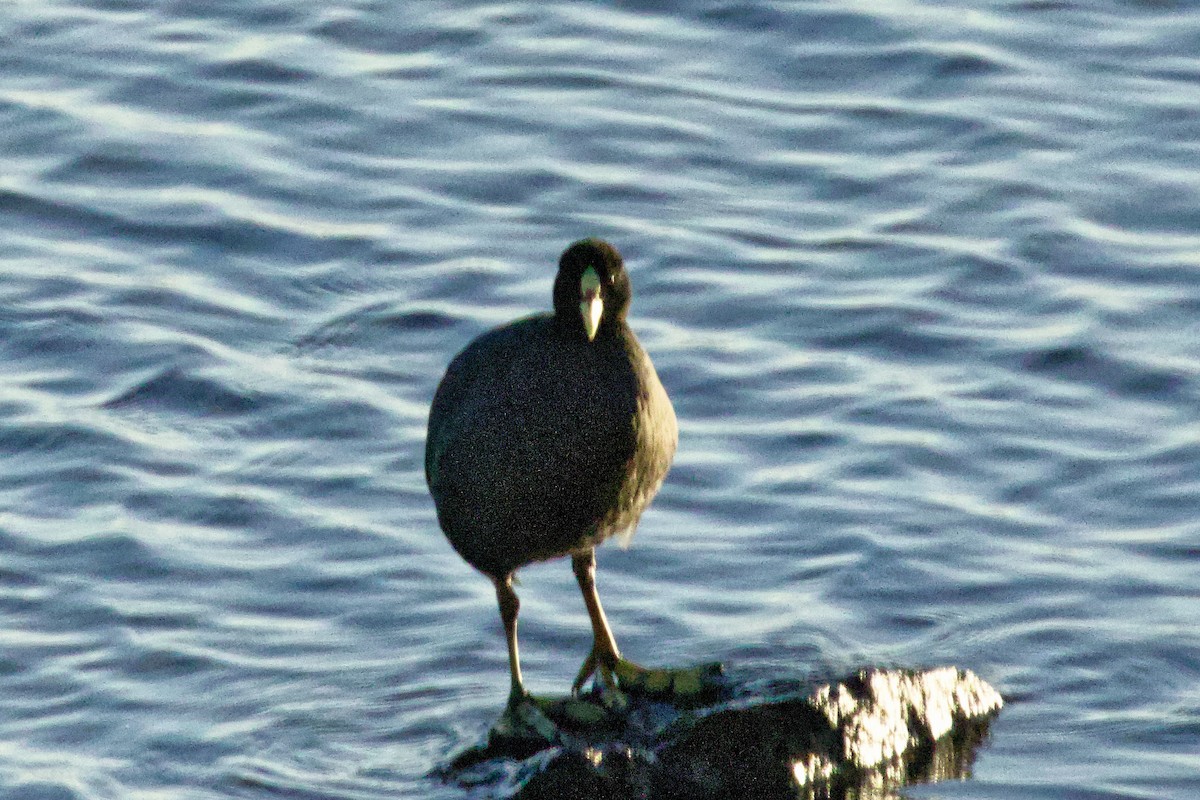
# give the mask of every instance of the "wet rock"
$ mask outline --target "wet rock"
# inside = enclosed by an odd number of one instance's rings
[[[458,755],[444,771],[445,778],[473,787],[491,786],[495,797],[535,800],[542,798],[659,798],[674,800],[755,796],[765,798],[873,796],[912,783],[967,777],[976,753],[987,737],[989,723],[1004,703],[997,692],[969,671],[946,667],[928,670],[864,669],[840,680],[817,682],[783,693],[731,680],[707,705],[682,709],[662,700],[634,695],[616,718],[610,709],[601,725],[590,725],[590,716],[572,705],[581,701],[542,701],[554,725],[552,732],[515,729],[511,722],[492,731],[480,744]]]
[[[820,685],[807,695],[752,701],[744,707],[718,710],[701,718],[678,738],[664,745],[659,755],[657,797],[672,798],[724,797],[749,791],[760,797],[795,797],[799,788],[820,797],[845,795],[849,789],[885,789],[916,782],[966,776],[992,715],[1003,705],[998,693],[970,672],[943,668],[921,672],[897,670],[864,670],[841,681]]]

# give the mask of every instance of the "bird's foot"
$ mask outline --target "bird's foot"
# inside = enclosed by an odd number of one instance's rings
[[[708,700],[720,690],[723,684],[724,667],[717,661],[694,666],[677,668],[647,668],[622,658],[614,664],[613,671],[620,689],[635,695],[641,695],[685,705],[690,703]]]
[[[512,742],[539,743],[548,746],[567,744],[573,735],[582,735],[614,725],[619,719],[616,709],[608,703],[608,698],[602,696],[597,700],[577,696],[549,697],[514,692],[510,696],[506,709],[488,733],[492,744],[502,741]]]
[[[547,701],[529,694],[522,689],[514,689],[502,714],[490,727],[483,741],[460,752],[448,766],[453,771],[469,769],[479,763],[497,758],[522,760],[553,747],[570,744],[572,740],[545,712],[542,707]]]
[[[532,695],[522,690],[514,690],[510,695],[505,710],[489,730],[489,739],[494,742],[498,740],[515,741],[539,741],[549,745],[561,744],[564,736],[556,724],[546,715],[545,707],[553,701]]]
[[[609,712],[619,714],[625,712],[628,707],[628,700],[621,690],[615,670],[621,660],[619,656],[607,655],[594,647],[584,662],[572,686],[572,695],[578,699],[585,682],[594,675],[597,679],[593,682],[595,695]]]
[[[615,726],[620,724],[625,707],[613,705],[610,697],[603,695],[597,697],[589,696],[572,695],[558,698],[539,698],[535,701],[542,712],[564,731],[584,735]]]
[[[594,649],[584,663],[573,685],[573,692],[577,695],[588,678],[596,675],[595,686],[606,705],[623,711],[629,703],[625,693],[660,699],[683,705],[711,699],[723,686],[724,667],[717,661],[689,667],[675,668],[647,668],[619,656],[608,656]]]

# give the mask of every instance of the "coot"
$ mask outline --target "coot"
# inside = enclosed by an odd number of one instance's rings
[[[596,670],[607,686],[616,687],[616,673],[626,680],[635,666],[621,658],[596,592],[594,546],[615,533],[632,530],[664,480],[676,449],[677,425],[674,410],[650,360],[625,320],[633,291],[620,254],[606,241],[590,238],[572,244],[561,256],[553,291],[554,313],[527,317],[482,334],[452,360],[433,398],[428,424],[425,471],[441,527],[459,555],[494,582],[507,641],[511,678],[510,706],[527,697],[522,681],[517,642],[518,599],[512,587],[515,570],[534,561],[569,555],[593,626],[594,645],[573,686],[577,691]]]

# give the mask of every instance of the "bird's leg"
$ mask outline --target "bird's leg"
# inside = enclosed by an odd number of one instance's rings
[[[619,698],[622,690],[658,696],[669,696],[681,701],[697,700],[718,686],[723,669],[719,663],[673,669],[649,669],[621,657],[600,602],[594,580],[595,566],[594,549],[573,555],[572,563],[593,627],[594,643],[573,684],[573,691],[577,693],[592,675],[598,673],[601,680],[612,696]]]
[[[593,630],[594,640],[593,648],[584,662],[573,684],[573,691],[578,692],[589,677],[598,671],[601,679],[608,688],[616,690],[617,686],[614,670],[620,660],[620,654],[599,599],[595,584],[595,560],[593,548],[583,553],[577,553],[572,556],[572,566],[587,608]]]
[[[555,742],[561,737],[557,728],[544,714],[537,698],[533,698],[524,688],[519,660],[517,625],[520,603],[512,585],[512,574],[494,580],[499,608],[506,638],[510,669],[511,685],[507,708],[497,726],[493,728],[496,733],[526,736],[531,732],[548,741]]]
[[[505,632],[509,662],[511,683],[509,703],[512,703],[523,698],[526,694],[523,683],[519,659],[519,651],[517,633],[517,624],[520,605],[518,597],[512,587],[512,576],[508,575],[494,580],[500,614]]]

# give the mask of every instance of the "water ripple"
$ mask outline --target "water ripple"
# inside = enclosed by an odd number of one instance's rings
[[[505,658],[490,585],[461,562],[438,531],[422,473],[425,414],[442,368],[477,333],[548,305],[556,257],[571,239],[602,234],[624,252],[636,289],[631,319],[677,405],[682,441],[674,470],[630,547],[600,551],[601,590],[624,652],[651,664],[714,659],[779,680],[865,663],[961,664],[1012,698],[969,782],[943,791],[1001,797],[1194,797],[1200,684],[1195,618],[1200,301],[1194,45],[1200,14],[1152,3],[859,3],[419,4],[398,13],[372,2],[183,5],[76,0],[6,6],[0,32],[0,234],[7,265],[0,291],[0,611],[3,627],[0,795],[25,798],[462,797],[429,769],[492,722],[505,699]],[[522,640],[527,678],[538,692],[568,685],[588,645],[588,619],[567,566],[549,562],[524,571]]]

